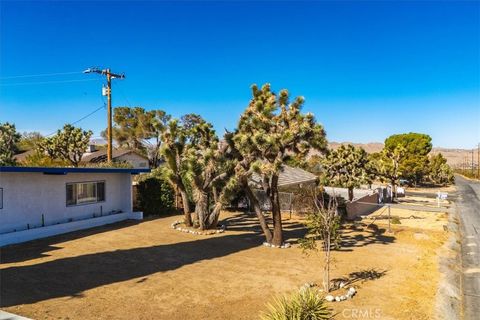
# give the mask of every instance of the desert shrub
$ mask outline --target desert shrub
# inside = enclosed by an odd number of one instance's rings
[[[330,308],[326,306],[324,298],[320,296],[317,290],[310,288],[293,293],[289,296],[283,296],[275,299],[273,304],[268,304],[268,311],[261,314],[260,318],[263,320],[303,320],[332,319],[332,312]]]
[[[401,222],[399,218],[400,217],[394,216],[392,216],[391,219],[391,223],[394,224],[401,224]]]
[[[137,187],[137,203],[138,209],[142,211],[146,216],[151,215],[156,215],[169,213],[174,210],[175,202],[175,193],[168,181],[159,175],[151,175],[139,181]]]

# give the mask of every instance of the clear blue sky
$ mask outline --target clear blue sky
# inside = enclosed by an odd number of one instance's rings
[[[1,0],[0,8],[0,122],[14,122],[20,131],[39,131],[46,135],[68,122],[73,122],[103,105],[101,90],[102,79],[97,75],[73,74],[43,77],[6,78],[11,76],[81,71],[90,66],[111,67],[114,72],[125,72],[127,79],[114,82],[113,105],[138,105],[147,108],[161,108],[176,116],[192,112],[199,113],[214,124],[219,133],[235,127],[238,117],[249,101],[251,84],[271,83],[274,90],[289,89],[292,94],[306,97],[305,111],[311,111],[326,128],[328,139],[334,141],[368,142],[383,141],[389,134],[413,131],[431,134],[434,146],[471,148],[480,141],[480,5],[478,1],[411,2],[378,1],[338,2],[163,2],[159,1],[141,2],[73,2],[67,1],[33,2]],[[101,110],[77,124],[98,134],[106,124],[106,110]],[[38,83],[65,80],[94,80],[56,83]]]

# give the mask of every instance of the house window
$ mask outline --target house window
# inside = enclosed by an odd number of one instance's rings
[[[68,183],[66,186],[66,205],[69,206],[87,204],[105,201],[105,184],[104,180],[99,182],[90,182]]]
[[[0,209],[3,209],[3,188],[0,188]]]

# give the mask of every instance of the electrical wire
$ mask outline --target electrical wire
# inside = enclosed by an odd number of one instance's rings
[[[21,78],[36,77],[51,76],[64,75],[79,74],[83,72],[77,71],[75,72],[67,72],[57,73],[39,74],[22,75],[10,76],[4,77],[0,77],[0,79],[12,79]]]
[[[102,106],[94,110],[88,114],[77,120],[69,124],[73,125],[76,124],[89,117],[97,112],[102,109],[105,109],[105,105],[102,105]],[[45,136],[47,137],[53,135],[57,133],[57,130],[53,132]]]
[[[77,82],[96,81],[98,80],[96,79],[79,79],[75,80],[67,80],[51,81],[37,82],[33,82],[13,83],[8,84],[2,83],[0,83],[0,86],[8,86],[25,85],[29,85],[48,84],[64,83]]]

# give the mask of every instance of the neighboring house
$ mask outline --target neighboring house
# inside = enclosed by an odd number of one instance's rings
[[[132,150],[124,149],[113,149],[112,152],[112,160],[115,162],[125,162],[131,164],[133,168],[149,168],[149,163],[148,158]],[[89,163],[99,163],[107,161],[107,149],[95,150],[89,149],[93,152],[86,152],[82,157],[81,164],[85,165]]]
[[[19,154],[14,155],[13,157],[16,161],[17,163],[21,163],[25,162],[28,156],[34,155],[36,151],[33,149],[31,150],[30,150],[23,152]]]
[[[0,246],[16,243],[111,223],[127,219],[142,219],[143,213],[132,211],[132,175],[151,171],[147,169],[93,168],[0,167]]]

